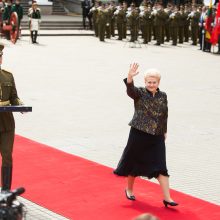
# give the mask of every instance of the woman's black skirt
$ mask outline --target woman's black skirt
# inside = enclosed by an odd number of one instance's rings
[[[117,167],[114,171],[115,174],[121,176],[144,176],[149,178],[149,179],[154,177],[157,178],[160,174],[165,176],[169,176],[166,165],[166,161],[165,142],[163,135],[152,135],[136,129],[131,126],[128,142]]]

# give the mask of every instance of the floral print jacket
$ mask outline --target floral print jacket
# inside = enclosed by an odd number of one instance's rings
[[[152,93],[145,88],[141,87],[135,87],[133,82],[131,83],[127,83],[127,77],[124,81],[126,85],[127,89],[127,93],[129,97],[130,97],[134,100],[134,104],[135,110],[133,117],[129,124],[130,126],[147,133],[149,134],[156,135],[164,135],[167,131],[167,124],[168,112],[167,97],[166,93],[161,91],[158,89],[156,94],[153,97]]]

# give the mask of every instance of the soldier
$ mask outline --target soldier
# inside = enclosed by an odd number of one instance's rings
[[[175,7],[173,12],[170,16],[170,23],[171,31],[172,41],[173,41],[172,45],[176,46],[177,44],[178,32],[179,24],[180,12],[179,14],[178,9],[179,8]]]
[[[3,14],[2,17],[3,22],[3,26],[6,25],[8,25],[10,21],[10,17],[12,12],[12,0],[8,0],[7,3],[7,4],[4,8]],[[10,40],[10,32],[8,31],[5,32],[6,38],[6,39]]]
[[[86,28],[86,18],[88,18],[89,22],[89,27],[91,31],[92,29],[92,24],[91,17],[89,13],[92,6],[92,2],[89,0],[82,0],[81,5],[82,10],[83,22],[83,26],[85,30]]]
[[[39,28],[39,24],[41,20],[40,21],[41,17],[41,12],[39,8],[37,7],[37,3],[35,2],[33,2],[32,6],[29,10],[28,13],[29,21],[29,25],[31,33],[31,37],[32,43],[37,43],[37,39]]]
[[[115,1],[111,1],[110,5],[111,5],[110,9],[111,23],[110,21],[111,25],[111,36],[114,37],[115,37],[115,20],[116,22],[115,18],[114,13],[116,10]]]
[[[192,12],[188,15],[191,20],[191,33],[192,45],[197,45],[198,36],[199,26],[200,12],[198,11],[197,10],[196,6],[193,6],[192,11]]]
[[[204,49],[205,35],[204,37],[205,31],[205,27],[206,11],[206,6],[203,6],[201,16],[200,14],[199,25],[199,38],[200,50]]]
[[[165,22],[165,18],[166,16],[164,11],[162,7],[162,5],[158,4],[157,9],[152,12],[152,13],[154,16],[155,17],[154,20],[155,29],[156,39],[157,40],[156,45],[159,45],[164,42],[163,36],[164,37],[163,33]]]
[[[94,28],[95,36],[98,37],[98,22],[97,24],[98,9],[99,5],[97,1],[96,1],[94,6],[91,8],[89,14],[90,12],[90,16],[92,16],[92,19]]]
[[[12,177],[12,170],[13,166],[12,155],[13,147],[15,132],[15,124],[13,114],[10,112],[0,112],[0,152],[2,157],[1,178],[2,186],[1,190],[2,192],[6,192],[10,191],[11,187]],[[16,88],[13,76],[10,72],[0,69],[0,106],[17,105],[21,105],[23,104],[18,97]],[[0,44],[0,66],[2,63],[2,58],[4,46]]]
[[[189,40],[189,31],[190,21],[189,17],[190,11],[188,6],[186,5],[185,4],[184,11],[184,15],[185,17],[184,22],[185,20],[184,25],[184,42],[188,42]]]
[[[102,4],[98,11],[98,15],[97,20],[98,24],[99,36],[100,41],[104,41],[106,27],[107,19],[107,12],[105,8],[105,4],[103,2]]]
[[[139,9],[140,13],[144,12],[144,11],[147,6],[147,0],[143,0],[140,4]],[[144,31],[143,29],[144,27],[142,21],[142,16],[139,16],[140,20],[140,29],[142,34],[142,38],[144,38],[144,33],[143,35]]]
[[[166,14],[165,19],[166,19],[165,28],[165,32],[166,40],[164,41],[169,42],[170,40],[170,34],[171,36],[170,29],[170,20],[169,18],[172,12],[172,8],[171,5],[168,5],[166,9],[165,7],[165,10],[164,10]]]
[[[14,5],[12,7],[12,12],[16,12],[18,16],[19,28],[20,26],[20,24],[23,17],[23,8],[20,4],[20,0],[16,0]]]
[[[182,6],[180,6],[179,17],[179,25],[178,29],[179,43],[182,44],[183,44],[184,33],[184,29],[185,21],[186,17],[184,11],[184,7]]]
[[[111,15],[112,17],[110,6],[111,8],[110,3],[107,3],[106,6],[105,11],[106,9],[106,16],[107,14],[106,19],[106,38],[110,39],[111,35],[111,17],[112,19]]]
[[[136,9],[134,4],[131,4],[131,11],[129,11],[126,17],[127,17],[129,26],[130,26],[130,30],[131,36],[130,42],[135,42],[137,40],[138,36],[138,25],[139,19],[138,21],[139,16],[138,11]]]
[[[118,34],[118,40],[122,40],[123,38],[123,29],[124,21],[126,14],[125,16],[125,11],[123,10],[122,5],[120,2],[119,4],[116,11],[114,13],[114,18],[116,15],[116,19]]]
[[[123,26],[122,25],[123,30],[122,28],[123,39],[126,39],[127,35],[127,22],[126,15],[128,8],[127,3],[125,2],[123,2],[123,9],[124,13]]]
[[[142,28],[143,33],[143,37],[144,41],[143,42],[144,44],[148,44],[149,41],[150,43],[150,35],[151,27],[150,29],[152,21],[150,8],[149,8],[145,6],[144,7],[144,12],[143,10],[140,14],[140,20]]]

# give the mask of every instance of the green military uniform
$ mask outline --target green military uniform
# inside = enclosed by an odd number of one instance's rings
[[[151,12],[149,11],[144,11],[143,14],[144,15],[140,17],[141,23],[143,34],[144,43],[147,44],[149,41],[150,43],[150,36],[152,21],[151,16]]]
[[[184,29],[186,17],[185,13],[184,13],[182,9],[180,12],[179,10],[179,25],[178,29],[179,43],[181,44],[183,43],[184,35]]]
[[[107,19],[107,12],[104,8],[100,8],[98,11],[97,24],[98,22],[99,37],[100,41],[104,41],[106,27]]]
[[[95,36],[98,37],[98,22],[97,24],[98,11],[97,7],[93,7],[90,12],[91,14],[92,12],[92,19],[94,28]]]
[[[166,10],[165,8],[165,21],[166,19],[165,26],[165,31],[166,41],[169,42],[170,40],[171,35],[170,24],[170,19],[169,18],[172,12],[171,10],[167,8]]]
[[[111,35],[111,20],[112,14],[110,8],[106,9],[106,38],[110,39]]]
[[[113,5],[110,9],[110,15],[111,19],[110,23],[111,29],[110,27],[111,31],[111,36],[114,37],[115,37],[115,23],[116,19],[115,18],[114,13],[116,10],[116,9]]]
[[[12,155],[14,139],[15,129],[15,124],[13,114],[10,112],[0,112],[0,152],[2,156],[1,180],[2,182],[2,191],[10,190],[11,186],[12,176],[12,165],[13,167]],[[12,73],[9,72],[4,70],[0,70],[0,106],[15,105],[21,105],[22,103],[19,99],[17,95],[17,92],[14,80]],[[2,56],[2,51],[4,47],[3,45],[0,45],[0,56]]]
[[[23,7],[19,4],[14,4],[12,7],[12,12],[16,12],[18,16],[19,25],[20,27],[20,23],[23,17]]]
[[[117,16],[116,20],[117,24],[118,36],[118,40],[122,40],[123,38],[123,34],[124,26],[123,28],[124,24],[125,16],[125,11],[122,9],[118,9],[120,10],[117,10],[115,15]]]
[[[170,17],[170,21],[171,33],[172,41],[173,41],[172,43],[175,47],[177,44],[178,33],[179,23],[180,14],[179,12],[175,12],[171,14]]]
[[[127,8],[123,8],[124,13],[124,17],[123,22],[122,31],[123,39],[126,39],[127,35],[127,19],[126,18]]]
[[[191,17],[191,38],[193,42],[192,45],[197,45],[198,35],[199,30],[199,26],[200,12],[196,11],[195,11],[193,15]]]
[[[2,17],[3,21],[7,23],[8,23],[12,12],[12,7],[13,6],[9,5],[4,7],[4,11]]]
[[[4,7],[4,11],[2,15],[2,17],[3,23],[7,25],[8,23],[9,25],[10,18],[12,11],[12,5],[8,5]],[[5,34],[7,40],[10,40],[10,32],[8,31],[6,31]]]
[[[133,42],[137,40],[138,36],[138,25],[139,21],[138,20],[139,16],[138,12],[134,9],[133,9],[128,17],[128,22],[130,29],[131,37],[130,41]]]
[[[164,27],[165,23],[166,15],[164,11],[164,10],[161,9],[160,11],[159,9],[155,15],[154,22],[155,28],[155,32],[157,43],[155,44],[159,45],[164,42],[164,33],[163,35]]]
[[[185,18],[184,27],[184,41],[187,42],[189,41],[189,33],[190,19],[188,19],[188,17],[190,13],[189,11],[185,11],[184,14]]]

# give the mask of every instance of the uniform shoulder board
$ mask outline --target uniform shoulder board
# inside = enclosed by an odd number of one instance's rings
[[[41,12],[41,9],[39,8],[36,9],[40,12]]]
[[[2,70],[3,72],[8,74],[11,75],[12,75],[12,73],[3,69]]]

